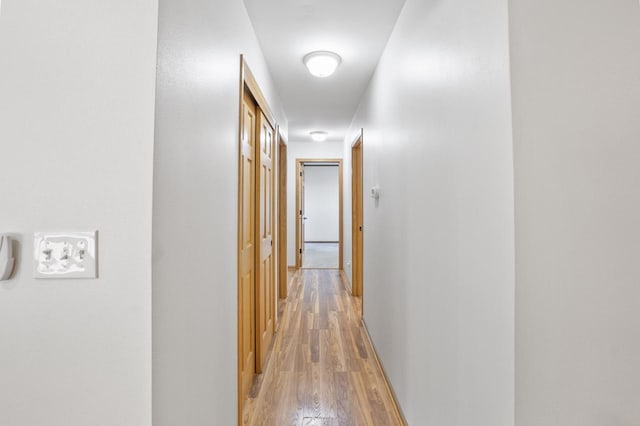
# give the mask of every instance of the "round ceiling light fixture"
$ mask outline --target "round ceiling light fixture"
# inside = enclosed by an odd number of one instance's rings
[[[328,132],[324,131],[311,131],[310,134],[313,141],[318,142],[325,142],[328,136]]]
[[[336,70],[341,61],[341,57],[337,53],[326,51],[315,51],[304,56],[303,61],[311,74],[317,77],[323,78],[332,75]]]

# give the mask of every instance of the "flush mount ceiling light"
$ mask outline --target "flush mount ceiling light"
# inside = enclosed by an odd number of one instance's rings
[[[317,52],[312,52],[304,56],[303,61],[311,74],[317,77],[323,78],[332,75],[336,70],[341,61],[341,57],[335,53],[327,51],[315,51]]]
[[[323,142],[327,139],[328,135],[329,134],[325,131],[311,131],[310,134],[312,138],[313,141],[318,142]]]

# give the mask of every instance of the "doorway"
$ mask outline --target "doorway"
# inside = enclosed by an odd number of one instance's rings
[[[342,242],[343,238],[342,217],[342,159],[298,159],[296,163],[296,212],[297,216],[296,225],[296,267],[308,269],[343,269],[343,255]]]

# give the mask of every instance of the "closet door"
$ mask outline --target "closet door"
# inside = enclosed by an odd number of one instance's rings
[[[257,111],[259,131],[257,187],[258,193],[258,245],[257,268],[257,313],[258,317],[257,324],[258,330],[256,371],[260,373],[272,339],[274,334],[275,324],[275,300],[276,296],[275,275],[275,259],[273,246],[275,221],[274,214],[275,201],[274,186],[275,182],[274,173],[275,132],[261,111]]]
[[[256,106],[249,94],[245,93],[242,108],[242,128],[239,182],[239,260],[238,315],[239,365],[241,402],[245,399],[251,387],[256,369],[256,336],[255,329],[256,319],[255,315],[256,229],[256,216],[255,212],[256,202],[256,143],[257,127]]]

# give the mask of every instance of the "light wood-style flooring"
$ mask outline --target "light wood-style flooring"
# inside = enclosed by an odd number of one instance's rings
[[[243,424],[253,426],[340,426],[344,425],[371,426],[379,425],[390,426],[403,425],[396,416],[392,398],[360,319],[361,307],[358,299],[349,295],[338,270],[301,270],[292,276],[288,298],[280,307],[282,312],[276,337],[263,374],[257,376],[243,411]]]

